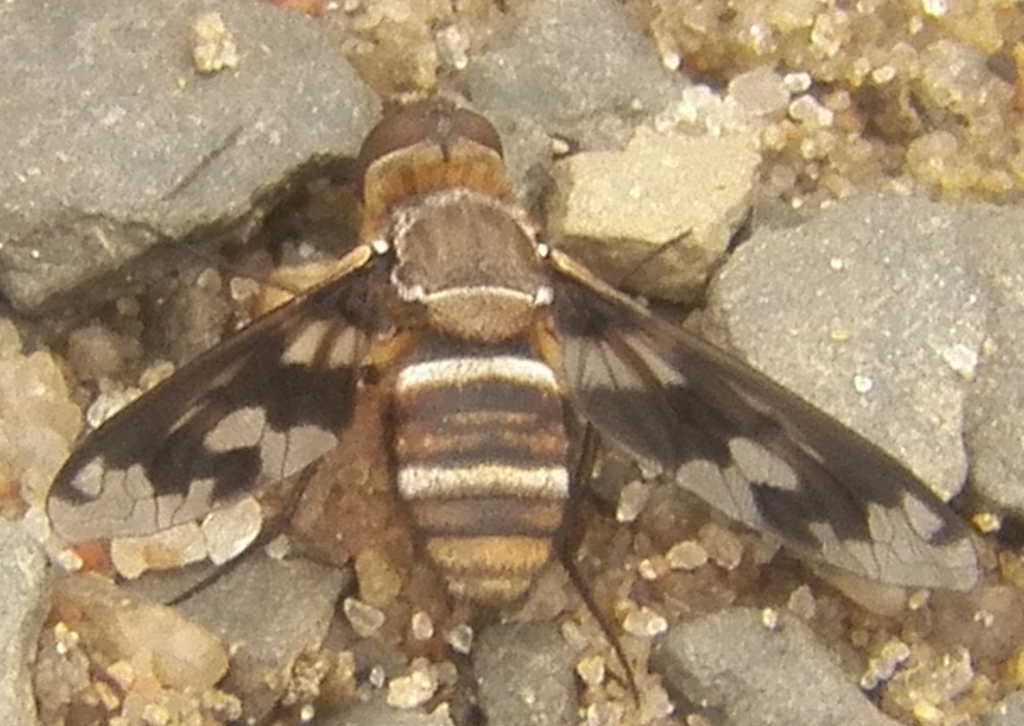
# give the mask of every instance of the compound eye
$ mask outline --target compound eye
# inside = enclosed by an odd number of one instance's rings
[[[499,134],[489,121],[477,114],[440,100],[428,100],[408,106],[382,121],[370,132],[361,149],[359,157],[359,168],[363,171],[379,159],[393,152],[425,142],[440,146],[444,152],[460,140],[468,140],[488,148],[502,156],[502,147]]]
[[[478,114],[465,109],[454,109],[451,115],[451,124],[458,136],[471,140],[496,152],[499,156],[503,156],[503,150],[500,136],[490,121]]]

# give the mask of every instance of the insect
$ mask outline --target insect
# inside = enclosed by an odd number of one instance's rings
[[[455,596],[478,602],[505,602],[520,596],[553,553],[552,540],[563,528],[574,482],[569,421],[580,420],[649,469],[662,472],[733,519],[777,537],[798,553],[875,580],[911,586],[969,589],[979,576],[977,559],[966,526],[894,458],[747,365],[648,311],[548,244],[513,199],[496,130],[477,114],[433,102],[411,106],[377,126],[362,149],[364,217],[360,244],[340,261],[329,279],[267,315],[183,369],[88,436],[56,477],[47,508],[55,531],[65,542],[149,534],[206,518],[287,478],[320,460],[345,433],[361,426],[359,401],[370,394],[382,401],[389,434],[383,441],[396,496],[407,505],[422,548]]]

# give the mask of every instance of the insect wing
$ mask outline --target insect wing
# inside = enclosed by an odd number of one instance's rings
[[[309,293],[273,311],[180,370],[92,433],[69,458],[55,480],[48,502],[48,513],[56,535],[67,544],[96,539],[147,535],[194,520],[299,471],[330,450],[351,418],[359,370],[372,328],[365,299],[371,267],[368,253],[350,255],[352,269]]]
[[[553,305],[554,325],[560,341],[563,368],[571,398],[584,418],[641,462],[674,474],[676,482],[735,520],[777,536],[800,553],[875,580],[900,585],[970,589],[978,578],[977,556],[965,524],[902,465],[867,440],[756,371],[686,331],[654,317],[642,307],[589,276],[564,255],[553,253],[552,261],[560,272]]]

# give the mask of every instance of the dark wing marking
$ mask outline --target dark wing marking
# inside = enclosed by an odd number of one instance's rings
[[[773,381],[686,331],[666,323],[588,275],[566,257],[553,252],[552,263],[564,276],[557,278],[553,314],[568,389],[578,411],[604,435],[647,464],[675,473],[675,481],[734,519],[777,536],[799,552],[875,580],[900,585],[970,589],[978,578],[977,556],[965,524],[893,457]]]
[[[296,473],[331,449],[352,415],[357,379],[373,328],[375,308],[366,298],[371,289],[372,253],[362,247],[340,262],[338,277],[266,315],[188,365],[115,416],[85,439],[59,472],[48,499],[48,513],[56,535],[67,544],[94,539],[148,535],[179,524],[196,521],[213,510],[239,500],[244,495]]]

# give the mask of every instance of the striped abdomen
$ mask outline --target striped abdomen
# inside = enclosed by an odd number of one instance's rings
[[[428,555],[441,568],[453,595],[480,601],[508,601],[522,593],[551,554],[552,536],[561,524],[569,485],[563,404],[553,371],[523,345],[459,345],[434,342],[422,346],[397,374],[395,408],[395,453],[399,497],[408,502]]]

